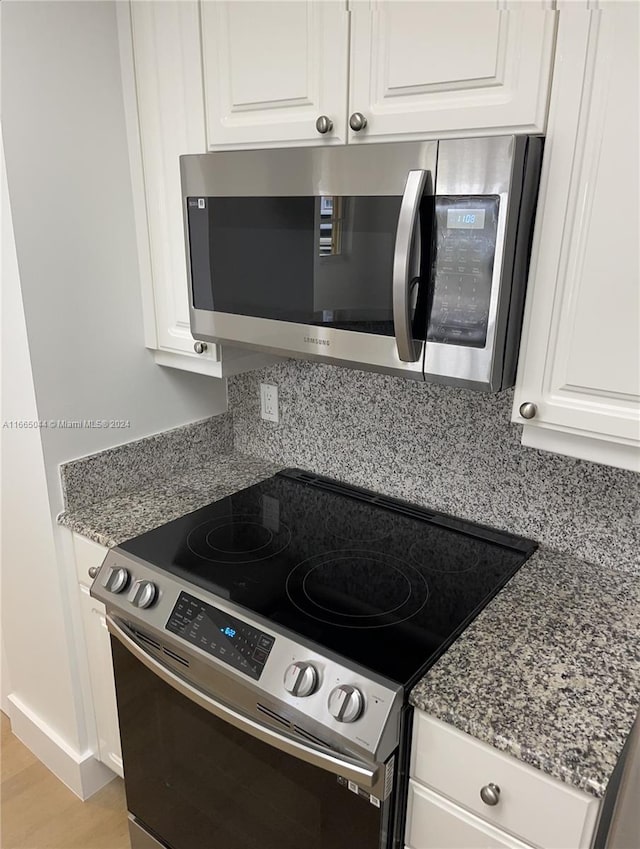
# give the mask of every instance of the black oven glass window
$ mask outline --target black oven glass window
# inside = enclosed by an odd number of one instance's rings
[[[182,696],[136,660],[116,639],[112,641],[128,807],[144,828],[160,837],[171,849],[355,849],[378,849],[382,845],[384,812],[342,785],[334,775],[289,756],[220,720]]]

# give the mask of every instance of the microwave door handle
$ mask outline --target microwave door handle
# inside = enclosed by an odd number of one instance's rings
[[[247,717],[215,699],[197,688],[150,655],[134,638],[128,628],[107,614],[106,619],[108,630],[133,656],[173,689],[208,712],[255,738],[295,758],[320,768],[370,789],[375,786],[378,776],[378,769],[340,755],[329,749],[325,750],[318,746],[303,744],[293,738],[275,731]]]
[[[416,362],[419,358],[422,344],[416,344],[412,336],[411,305],[411,255],[415,229],[417,224],[420,205],[429,171],[423,170],[411,170],[408,174],[399,214],[394,253],[392,285],[393,291],[393,317],[396,342],[399,359],[404,362]]]

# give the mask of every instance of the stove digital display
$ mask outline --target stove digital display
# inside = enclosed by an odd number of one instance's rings
[[[176,634],[238,670],[257,680],[259,679],[272,647],[275,641],[274,637],[250,626],[246,623],[182,591],[166,625],[167,630]]]

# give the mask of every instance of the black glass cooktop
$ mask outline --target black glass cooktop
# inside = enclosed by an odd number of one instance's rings
[[[537,548],[533,542],[297,470],[288,470],[122,544],[121,548],[169,572],[282,626],[401,684],[411,686]]]

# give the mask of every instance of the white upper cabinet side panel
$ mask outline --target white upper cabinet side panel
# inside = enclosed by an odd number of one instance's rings
[[[469,2],[376,1],[356,0],[351,3],[352,15],[350,111],[361,112],[367,119],[367,127],[361,132],[350,132],[350,141],[378,140],[382,137],[482,135],[504,132],[544,132],[545,128],[557,14],[548,3],[532,2],[499,3],[476,0]]]
[[[157,339],[160,348],[169,352],[187,354],[198,363],[198,356],[194,353],[190,325],[179,163],[179,155],[206,152],[198,7],[194,0],[166,0],[162,2],[144,2],[131,2],[131,22],[139,127],[152,277],[154,286]],[[202,359],[218,360],[216,346],[211,347]]]
[[[345,143],[349,20],[345,3],[338,0],[299,0],[286,2],[218,2],[214,0],[202,0],[201,5],[208,148],[279,146],[295,144],[328,144]],[[316,129],[316,120],[324,115],[333,123],[331,130],[323,134]]]

